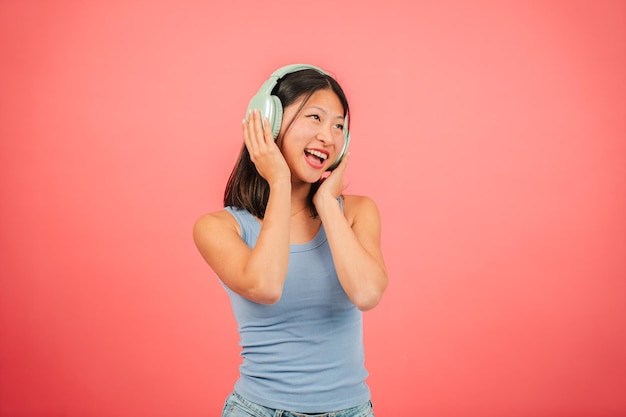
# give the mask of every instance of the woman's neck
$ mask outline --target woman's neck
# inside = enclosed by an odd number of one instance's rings
[[[291,211],[292,215],[302,211],[308,206],[308,198],[311,187],[311,184],[305,183],[301,183],[299,184],[292,184],[291,197]]]

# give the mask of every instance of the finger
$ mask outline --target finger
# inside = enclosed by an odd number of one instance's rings
[[[339,164],[335,170],[333,171],[335,172],[339,171],[340,175],[344,173],[347,166],[350,154],[348,151],[342,158]]]
[[[242,120],[242,126],[244,141],[246,144],[246,146],[248,146],[250,141],[249,122],[248,117],[244,117]]]
[[[249,112],[247,118],[244,118],[242,122],[244,139],[244,142],[248,151],[251,156],[257,154],[258,147],[254,139],[254,135],[253,130],[251,126],[252,122],[252,112]]]
[[[264,132],[264,138],[266,143],[270,143],[274,142],[274,139],[272,129],[270,125],[269,120],[268,118],[264,118],[263,122]]]
[[[256,110],[253,113],[253,124],[254,138],[258,145],[265,145],[265,136],[264,134],[260,111]]]

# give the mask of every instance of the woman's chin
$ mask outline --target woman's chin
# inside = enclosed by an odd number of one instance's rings
[[[309,168],[301,171],[297,172],[292,171],[292,178],[297,178],[301,182],[311,184],[313,184],[328,176],[328,172],[317,170],[313,170]]]

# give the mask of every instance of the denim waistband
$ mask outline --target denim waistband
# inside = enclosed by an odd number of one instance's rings
[[[306,413],[274,409],[263,406],[252,402],[244,398],[234,391],[227,399],[224,406],[222,417],[239,417],[243,416],[260,417],[374,417],[372,404],[370,400],[358,406],[342,410],[321,412],[317,413]]]

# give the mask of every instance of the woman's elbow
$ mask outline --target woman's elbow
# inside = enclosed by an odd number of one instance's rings
[[[362,311],[368,311],[372,309],[378,305],[382,299],[383,294],[386,286],[386,284],[379,288],[363,291],[353,297],[353,302],[358,309]]]
[[[271,305],[275,304],[279,302],[282,296],[282,291],[267,291],[260,293],[255,297],[257,303],[267,305]]]
[[[270,305],[275,304],[281,300],[283,287],[282,286],[274,285],[269,285],[265,284],[265,285],[256,286],[248,288],[243,295],[243,296],[251,301],[255,302],[259,304]]]

